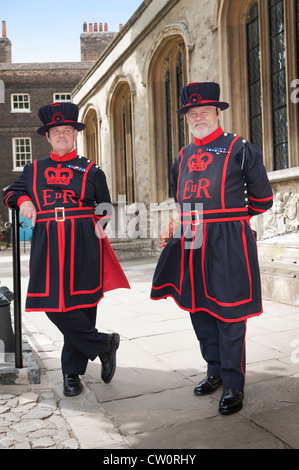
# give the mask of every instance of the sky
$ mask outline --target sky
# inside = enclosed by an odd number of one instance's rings
[[[2,21],[6,21],[6,37],[12,42],[12,63],[54,62],[72,62],[81,60],[80,49],[80,35],[83,31],[83,23],[108,23],[108,31],[119,32],[119,24],[125,24],[141,4],[143,0],[57,0],[53,2],[43,2],[39,0],[0,0],[0,37],[2,37]]]

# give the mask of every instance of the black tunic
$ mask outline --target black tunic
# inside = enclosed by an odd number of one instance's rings
[[[30,276],[26,301],[26,311],[63,312],[78,308],[95,306],[101,299],[104,291],[120,287],[130,287],[104,233],[102,226],[108,219],[107,214],[111,215],[110,197],[104,173],[95,163],[77,155],[76,150],[60,157],[52,152],[50,156],[26,166],[20,178],[5,191],[4,201],[7,206],[17,209],[25,200],[31,200],[37,209],[37,219],[32,238],[30,262]],[[95,216],[95,206],[101,204],[105,218]],[[113,283],[105,287],[104,282],[109,276]],[[104,265],[104,257],[108,260]]]
[[[225,133],[220,128],[202,141],[194,137],[194,142],[184,147],[174,161],[171,178],[172,192],[177,203],[181,224],[162,252],[155,271],[151,293],[151,299],[172,297],[181,308],[191,312],[203,310],[224,321],[239,321],[262,313],[261,289],[256,240],[249,222],[251,216],[263,213],[272,206],[273,196],[271,188],[263,163],[261,150],[239,136]]]

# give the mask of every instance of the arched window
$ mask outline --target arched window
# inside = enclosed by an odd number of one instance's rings
[[[162,41],[152,60],[149,72],[149,82],[151,87],[152,95],[150,102],[152,106],[153,126],[153,143],[155,150],[155,173],[154,177],[156,182],[155,189],[157,191],[156,200],[160,202],[172,196],[170,185],[170,173],[173,161],[179,151],[186,143],[186,125],[183,117],[176,112],[181,105],[180,100],[180,89],[185,84],[186,70],[186,58],[184,42],[180,36],[171,36]]]
[[[132,141],[132,113],[130,88],[128,82],[121,82],[116,88],[113,95],[111,103],[111,109],[113,137],[114,170],[113,168],[115,185],[113,193],[115,200],[121,195],[125,195],[128,204],[135,202],[134,173],[133,148]]]
[[[298,132],[299,120],[298,105],[292,97],[294,93],[294,84],[298,76],[298,58],[299,50],[298,32],[299,0],[250,0],[246,1],[232,0],[224,0],[222,4],[221,29],[226,37],[222,40],[225,75],[229,83],[224,80],[223,87],[228,92],[226,98],[231,100],[230,125],[232,131],[237,132],[263,148],[265,164],[268,171],[284,169],[299,166],[299,136]]]
[[[100,165],[99,152],[99,142],[98,121],[95,109],[90,109],[87,113],[86,118],[85,116],[84,123],[86,124],[86,128],[83,132],[84,140],[84,156],[89,159]]]

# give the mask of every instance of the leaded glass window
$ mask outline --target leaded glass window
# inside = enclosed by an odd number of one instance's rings
[[[258,3],[255,3],[249,13],[249,20],[247,24],[247,44],[248,66],[249,97],[250,119],[250,136],[251,142],[262,148],[263,144],[262,139],[262,118],[261,95],[260,63],[260,52],[259,29]]]
[[[283,0],[269,0],[270,39],[271,49],[271,61],[272,97],[273,119],[274,170],[284,169],[288,167],[288,141],[286,97],[286,59],[285,42],[284,19],[284,5]]]
[[[299,0],[295,0],[296,18],[296,23],[297,41],[297,76],[299,79]]]
[[[177,91],[178,103],[178,109],[182,107],[182,104],[180,92],[182,87],[184,86],[183,81],[183,71],[182,58],[182,54],[179,54],[177,61],[176,72]],[[184,117],[182,114],[178,113],[177,115],[178,121],[179,143],[179,147],[182,148],[185,144],[185,136]]]

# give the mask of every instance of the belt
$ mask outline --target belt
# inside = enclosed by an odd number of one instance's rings
[[[190,224],[194,226],[198,225],[201,223],[218,222],[222,222],[238,220],[249,220],[248,212],[248,208],[238,208],[215,210],[202,210],[204,211],[193,210],[186,212],[180,213],[181,220],[181,224]]]
[[[95,212],[94,208],[89,207],[75,208],[71,208],[57,207],[53,210],[45,211],[41,211],[37,212],[37,218],[36,222],[46,222],[48,221],[63,222],[68,219],[79,218],[86,218],[95,216]]]

